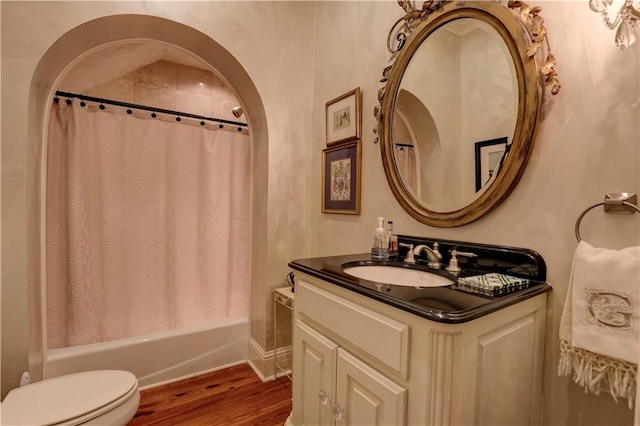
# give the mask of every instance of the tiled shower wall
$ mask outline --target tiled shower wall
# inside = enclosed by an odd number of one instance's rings
[[[231,109],[236,106],[240,105],[234,94],[213,72],[176,63],[160,60],[86,91],[85,95],[183,112],[199,115],[237,121],[246,121],[244,117],[238,119],[233,116]]]

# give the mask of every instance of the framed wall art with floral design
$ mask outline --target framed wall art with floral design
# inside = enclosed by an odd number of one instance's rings
[[[323,150],[322,181],[322,213],[360,214],[361,148],[360,140],[356,140],[327,148]]]

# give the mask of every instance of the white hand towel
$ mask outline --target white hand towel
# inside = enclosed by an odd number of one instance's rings
[[[616,400],[620,397],[628,399],[629,407],[633,407],[638,356],[638,326],[640,307],[640,246],[617,250],[595,248],[584,241],[579,243],[574,256],[570,281],[560,326],[561,356],[558,371],[560,375],[567,376],[572,373],[574,381],[583,386],[586,392],[599,394],[602,388],[607,389]]]
[[[640,301],[640,247],[632,247],[621,250],[612,250],[594,247],[582,240],[577,247],[574,258],[573,301],[573,345],[605,356],[636,363],[638,358],[638,324]]]

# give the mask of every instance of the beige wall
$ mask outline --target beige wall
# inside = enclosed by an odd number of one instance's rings
[[[2,375],[3,391],[17,384],[19,373],[27,368],[27,260],[34,255],[27,248],[27,197],[38,197],[26,175],[26,161],[37,162],[39,153],[27,145],[29,89],[36,65],[47,49],[64,33],[93,18],[122,13],[137,13],[163,17],[197,28],[221,44],[239,61],[257,88],[265,110],[269,144],[268,165],[268,193],[256,195],[267,219],[267,250],[253,262],[266,265],[265,285],[254,291],[252,336],[263,348],[268,349],[269,287],[283,285],[287,262],[293,258],[368,251],[377,215],[393,220],[398,233],[526,247],[539,251],[547,261],[550,282],[554,288],[550,301],[545,382],[545,424],[631,424],[632,414],[623,403],[616,405],[607,396],[593,397],[555,373],[558,355],[557,332],[575,244],[573,226],[580,211],[612,191],[640,192],[640,128],[637,124],[640,93],[640,42],[624,53],[615,49],[612,32],[603,28],[600,18],[581,2],[543,1],[543,13],[564,86],[559,96],[551,101],[526,172],[517,188],[505,202],[485,218],[458,229],[431,228],[415,221],[399,207],[388,187],[380,159],[379,146],[373,144],[374,107],[382,69],[387,65],[386,34],[401,12],[396,2],[321,2],[317,3],[247,2],[134,2],[2,2]],[[363,98],[363,141],[362,212],[360,216],[320,214],[321,152],[324,147],[324,102],[360,85]],[[619,247],[638,243],[639,221],[637,217],[608,217],[593,211],[583,222],[582,235],[596,245]]]
[[[625,52],[617,50],[614,44],[614,32],[605,29],[598,15],[590,11],[587,2],[527,2],[541,5],[563,88],[548,107],[548,114],[541,126],[529,165],[516,189],[504,203],[484,218],[466,226],[452,229],[433,228],[420,224],[401,209],[388,188],[381,162],[379,147],[373,143],[374,109],[382,69],[387,65],[388,57],[385,46],[387,32],[402,12],[395,2],[317,3],[315,13],[315,56],[313,134],[313,194],[320,193],[321,151],[324,146],[323,113],[324,102],[356,86],[361,86],[363,101],[363,130],[362,213],[359,217],[320,214],[320,198],[314,198],[312,208],[313,256],[368,251],[378,215],[393,220],[397,233],[525,247],[539,251],[547,262],[549,282],[555,290],[550,294],[544,388],[544,424],[567,425],[599,425],[632,424],[632,414],[624,402],[616,405],[610,397],[585,395],[582,389],[556,373],[559,352],[557,332],[575,246],[574,227],[576,218],[583,209],[602,200],[606,192],[623,191],[640,192],[640,136],[638,126],[640,95],[638,76],[640,72],[640,42]],[[613,248],[639,244],[640,219],[636,216],[606,216],[599,212],[592,212],[583,220],[582,236],[596,245]]]

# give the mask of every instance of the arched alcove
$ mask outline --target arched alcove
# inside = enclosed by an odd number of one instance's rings
[[[398,92],[397,105],[397,110],[401,119],[406,120],[407,125],[410,129],[414,139],[412,142],[416,151],[417,169],[417,178],[415,195],[424,200],[434,200],[433,188],[441,187],[442,164],[441,157],[442,149],[440,135],[433,116],[423,101],[408,90],[402,89]]]
[[[44,186],[43,174],[46,157],[46,130],[49,106],[56,88],[56,84],[82,56],[102,46],[124,41],[145,39],[167,43],[191,53],[212,67],[233,88],[241,102],[249,125],[252,155],[252,199],[251,203],[252,277],[251,282],[252,306],[257,303],[264,304],[267,297],[266,286],[267,207],[268,157],[268,140],[266,118],[262,101],[256,87],[246,71],[230,52],[205,34],[193,28],[167,19],[145,15],[124,14],[102,17],[82,24],[64,34],[47,50],[38,63],[31,82],[28,106],[27,157],[27,174],[31,189],[27,203],[28,214],[27,235],[28,252],[27,265],[27,285],[29,344],[29,368],[33,380],[41,380],[46,330],[43,320],[44,248],[43,234]]]

